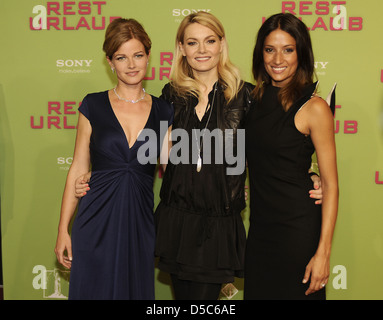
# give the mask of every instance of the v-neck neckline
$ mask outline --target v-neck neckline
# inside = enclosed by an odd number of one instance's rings
[[[126,143],[127,143],[129,151],[130,150],[132,150],[134,146],[135,146],[138,139],[142,132],[147,126],[152,114],[153,108],[153,97],[154,96],[150,95],[152,100],[150,111],[144,126],[139,132],[136,139],[132,145],[133,146],[130,146],[129,141],[123,128],[121,124],[116,115],[111,102],[109,95],[109,90],[107,90],[106,93],[107,100],[111,111],[114,117],[114,118],[118,124],[121,132],[125,138]]]

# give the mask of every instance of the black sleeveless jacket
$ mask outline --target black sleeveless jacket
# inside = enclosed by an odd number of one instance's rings
[[[225,132],[225,129],[233,129],[233,150],[237,150],[237,129],[244,129],[245,118],[253,102],[251,92],[255,86],[244,81],[243,85],[236,98],[227,104],[224,95],[224,87],[218,83],[214,105],[217,111],[217,120],[218,128]],[[230,215],[234,213],[238,213],[244,209],[246,205],[244,195],[244,186],[246,178],[246,168],[240,175],[228,175],[226,169],[231,166],[224,161],[221,179],[224,190],[225,198],[225,202],[223,205],[225,215]],[[174,114],[173,129],[180,128],[186,128],[191,112],[198,102],[196,98],[190,95],[186,99],[178,97],[169,83],[163,87],[161,98],[171,103],[174,109]],[[160,195],[162,201],[166,203],[169,201],[173,171],[177,170],[177,166],[168,165],[165,173],[166,179],[163,179]],[[212,99],[213,91],[209,95],[209,102]],[[243,159],[244,162],[245,155],[243,152]]]

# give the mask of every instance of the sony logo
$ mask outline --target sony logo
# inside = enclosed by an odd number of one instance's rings
[[[92,60],[56,60],[56,66],[61,68],[62,67],[90,67]]]
[[[73,157],[58,157],[57,160],[57,164],[66,164],[71,165],[73,160]]]
[[[174,16],[186,16],[192,13],[195,13],[200,11],[209,12],[212,10],[210,9],[173,9],[172,14]]]
[[[325,69],[327,68],[327,64],[330,62],[314,62],[314,68],[316,69],[320,68],[321,69]]]

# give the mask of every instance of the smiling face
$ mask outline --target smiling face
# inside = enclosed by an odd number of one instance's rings
[[[217,68],[222,50],[222,41],[214,31],[198,23],[191,23],[185,30],[183,42],[179,44],[182,53],[186,58],[188,63],[192,69],[195,76],[201,73],[205,73],[210,72],[217,73]]]
[[[107,59],[112,69],[116,70],[117,79],[122,82],[129,85],[134,85],[138,84],[142,81],[146,74],[149,55],[146,54],[144,46],[139,40],[133,38],[127,42],[123,43],[113,55],[112,60],[108,58]]]
[[[298,58],[295,39],[288,33],[279,29],[278,29],[271,32],[265,39],[263,52],[264,66],[266,71],[271,78],[272,85],[279,87],[283,87],[291,81],[297,70],[298,66]]]

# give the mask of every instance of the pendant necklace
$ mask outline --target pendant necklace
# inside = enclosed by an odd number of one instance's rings
[[[200,145],[197,137],[196,130],[194,130],[194,132],[196,139],[196,143],[198,152],[197,165],[196,171],[199,172],[201,171],[202,165],[201,151],[203,143],[204,136],[211,117],[213,107],[215,98],[217,83],[216,83],[214,88],[214,92],[211,105],[210,107],[210,111],[209,116],[204,129],[202,137],[201,146]]]
[[[142,88],[143,92],[143,96],[137,100],[131,100],[123,98],[118,95],[116,91],[116,86],[113,90],[118,99],[126,102],[133,103],[137,103],[145,98],[146,92],[144,88]]]

